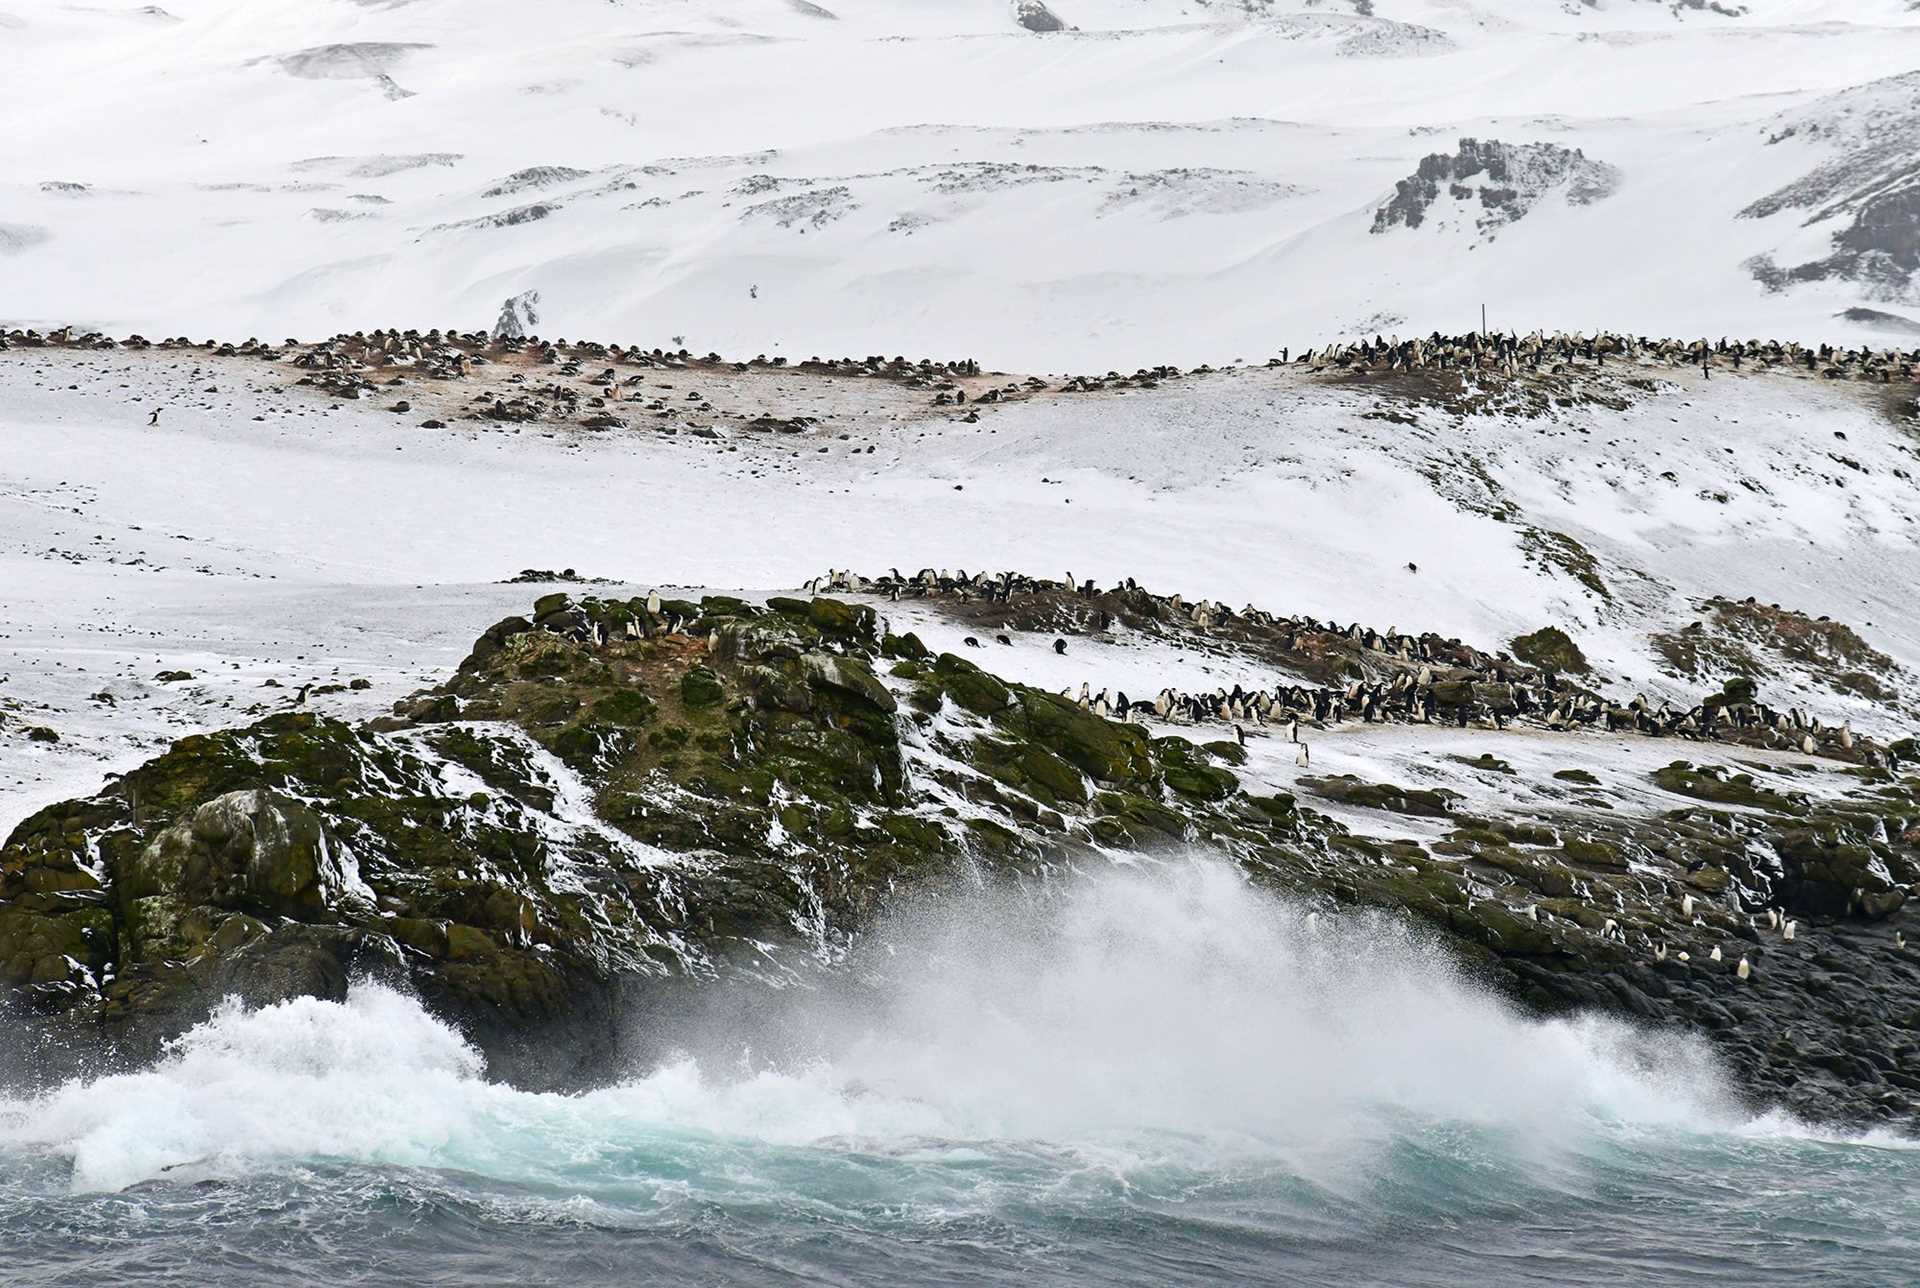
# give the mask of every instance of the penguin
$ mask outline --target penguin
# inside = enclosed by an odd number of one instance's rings
[[[1004,634],[996,634],[995,638],[997,643],[1006,646],[1011,646],[1012,642],[1008,635]]]
[[[661,599],[657,590],[649,592],[646,603],[646,608],[649,614],[657,616],[661,610]]]
[[[1796,935],[1797,920],[1786,920],[1783,930],[1782,937],[1785,942],[1794,942]]]
[[[1067,645],[1064,638],[1056,638],[1052,646],[1054,652],[1058,655],[1063,655],[1067,650]]]
[[[1751,968],[1748,958],[1743,955],[1739,960],[1736,967],[1736,974],[1739,979],[1744,981],[1750,978]]]
[[[1654,958],[1656,962],[1664,962],[1668,954],[1668,949],[1664,942],[1655,946],[1654,953]]]
[[[1681,903],[1682,916],[1689,919],[1693,918],[1695,902],[1691,894],[1684,894]]]
[[[1310,762],[1310,752],[1309,745],[1304,742],[1299,742],[1297,748],[1295,764],[1300,767],[1307,767]]]
[[[1720,946],[1716,945],[1711,950],[1709,956],[1712,961],[1718,962],[1723,960],[1723,955]]]
[[[1236,722],[1233,727],[1238,744],[1243,748],[1246,744],[1246,734],[1244,728]]]
[[[963,645],[972,648],[978,648],[982,647],[979,641],[974,636],[967,636],[963,638]]]
[[[304,706],[309,692],[313,686],[310,682],[299,686],[291,704],[296,707]]]
[[[149,426],[156,426],[161,413],[162,408],[157,407],[150,413]]]

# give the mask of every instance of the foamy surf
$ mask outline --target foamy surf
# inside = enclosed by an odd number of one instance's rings
[[[1308,916],[1256,891],[1224,864],[1198,862],[1080,879],[1048,901],[975,894],[913,906],[880,929],[849,986],[766,997],[740,1032],[738,1011],[688,1019],[685,1055],[624,1083],[578,1097],[532,1095],[486,1081],[480,1056],[411,998],[375,984],[358,984],[342,1004],[302,999],[250,1012],[231,1004],[185,1035],[153,1069],[68,1084],[35,1103],[9,1105],[5,1142],[70,1155],[77,1189],[117,1189],[188,1163],[207,1170],[317,1159],[465,1168],[508,1178],[547,1148],[564,1159],[652,1132],[692,1132],[793,1147],[843,1141],[1107,1141],[1124,1134],[1337,1154],[1362,1149],[1387,1117],[1508,1131],[1529,1149],[1571,1142],[1603,1123],[1730,1131],[1743,1123],[1702,1048],[1601,1021],[1528,1022],[1469,986],[1437,953],[1388,918]]]

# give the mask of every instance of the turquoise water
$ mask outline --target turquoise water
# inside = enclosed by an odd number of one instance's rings
[[[485,1081],[481,1058],[408,996],[362,985],[345,1001],[223,1011],[152,1068],[0,1102],[0,1277],[8,1285],[189,1283],[1212,1284],[1686,1283],[1900,1285],[1920,1282],[1920,1152],[1896,1137],[1843,1138],[1739,1109],[1706,1054],[1680,1039],[1595,1022],[1540,1024],[1517,1018],[1458,978],[1415,938],[1385,921],[1308,919],[1206,863],[1084,880],[1039,907],[976,896],[929,904],[885,927],[843,988],[792,990],[685,1018],[684,1053],[617,1085],[577,1096],[533,1095]]]

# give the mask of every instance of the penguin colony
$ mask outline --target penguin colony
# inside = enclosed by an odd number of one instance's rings
[[[1321,728],[1349,721],[1433,723],[1499,728],[1523,719],[1553,730],[1592,729],[1718,741],[1824,756],[1890,769],[1899,767],[1896,752],[1841,725],[1832,727],[1796,708],[1783,711],[1759,701],[1707,700],[1686,709],[1637,697],[1621,706],[1550,671],[1430,633],[1410,635],[1269,612],[1148,592],[1130,578],[1103,592],[1093,580],[925,568],[908,577],[895,569],[877,578],[837,569],[806,584],[810,592],[865,594],[894,601],[943,599],[959,603],[1009,604],[1020,598],[1085,604],[1085,625],[1098,635],[1124,617],[1170,625],[1202,635],[1251,635],[1275,643],[1284,655],[1345,655],[1366,674],[1339,684],[1220,688],[1193,693],[1166,686],[1148,699],[1084,683],[1065,695],[1097,714],[1115,719],[1178,724],[1284,725],[1295,742],[1301,722]]]
[[[295,383],[347,401],[378,395],[381,383],[394,386],[411,377],[458,381],[490,363],[517,356],[554,368],[556,376],[585,380],[587,390],[553,381],[508,396],[476,395],[469,412],[477,418],[521,423],[635,402],[656,413],[667,408],[658,395],[639,392],[639,374],[622,375],[618,368],[750,371],[788,369],[816,375],[882,379],[909,387],[958,391],[957,380],[980,375],[977,361],[874,356],[861,359],[812,357],[800,363],[761,354],[747,362],[729,362],[715,352],[697,358],[688,351],[525,337],[494,336],[485,331],[383,330],[344,332],[311,346],[290,338],[278,347],[252,337],[239,344],[176,337],[153,341],[137,334],[118,340],[100,333],[63,328],[43,334],[33,330],[0,330],[0,349],[57,347],[90,350],[203,350],[217,357],[255,358],[269,362],[288,360],[306,373]],[[762,417],[748,424],[749,429],[800,432],[814,423],[806,418]],[[627,422],[605,409],[581,421],[587,428],[618,428]],[[524,373],[507,376],[508,384],[528,385]],[[587,371],[593,363],[605,364],[599,372]]]
[[[1638,367],[1695,368],[1710,376],[1714,370],[1763,371],[1779,368],[1802,369],[1826,379],[1913,383],[1920,375],[1920,350],[1873,349],[1773,340],[1684,340],[1609,333],[1535,332],[1522,336],[1516,332],[1445,335],[1439,332],[1407,340],[1382,336],[1304,349],[1296,355],[1288,348],[1266,362],[1268,368],[1295,367],[1309,371],[1452,372],[1487,379],[1557,376],[1605,368],[1608,361]],[[1212,373],[1213,367],[1203,365],[1184,373],[1174,367],[1141,368],[1130,374],[1072,375],[1058,387],[1065,393],[1134,388],[1150,389],[1166,379]]]
[[[1524,374],[1565,374],[1584,364],[1597,369],[1611,359],[1643,366],[1741,370],[1793,367],[1831,379],[1913,382],[1920,367],[1920,350],[1849,349],[1825,344],[1810,347],[1777,340],[1676,340],[1608,333],[1534,333],[1524,336],[1514,333],[1431,335],[1404,341],[1382,337],[1306,350],[1290,361],[1311,370],[1346,369],[1462,371],[1516,378]],[[1284,357],[1269,361],[1270,366],[1287,365]]]
[[[731,361],[714,352],[697,358],[689,351],[437,328],[343,332],[311,346],[290,338],[278,346],[253,338],[237,344],[175,337],[153,342],[138,334],[121,339],[68,327],[46,332],[0,329],[0,348],[197,349],[219,356],[291,361],[305,373],[297,382],[340,400],[368,397],[408,376],[455,381],[504,356],[531,360],[586,385],[536,384],[516,372],[506,382],[526,387],[510,395],[479,394],[466,413],[472,418],[514,423],[564,417],[592,429],[624,428],[621,408],[663,415],[673,411],[658,394],[640,391],[641,376],[620,367],[681,371],[791,370],[821,376],[876,378],[932,392],[933,407],[968,408],[964,420],[978,419],[974,407],[1047,393],[1069,394],[1155,387],[1165,380],[1212,373],[1209,364],[1189,369],[1167,366],[1069,376],[1055,384],[1034,376],[970,392],[961,382],[983,375],[978,361],[880,356],[790,359],[759,354],[749,361]],[[1755,339],[1682,340],[1609,333],[1534,333],[1430,335],[1407,340],[1383,336],[1301,350],[1284,349],[1265,366],[1297,368],[1312,373],[1447,372],[1493,382],[1603,370],[1608,362],[1640,368],[1758,371],[1786,368],[1834,380],[1913,383],[1920,378],[1920,350],[1876,349]],[[747,429],[800,433],[814,424],[807,418],[759,417]]]

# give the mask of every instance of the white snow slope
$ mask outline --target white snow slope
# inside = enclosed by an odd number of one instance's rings
[[[0,0],[0,76],[8,104],[0,144],[0,323],[277,338],[381,325],[482,327],[509,295],[539,290],[543,333],[749,352],[966,355],[1025,371],[1249,359],[1356,331],[1464,330],[1486,305],[1496,326],[1885,340],[1920,303],[1886,176],[1910,164],[1920,105],[1920,10],[1898,0],[1057,0],[1064,32],[1026,31],[1009,0],[174,0],[162,6]],[[1438,192],[1419,223],[1373,231],[1376,212],[1429,153],[1453,153],[1464,136],[1580,149],[1608,179],[1597,194],[1529,164],[1513,219],[1488,221],[1484,178]],[[1875,245],[1837,271],[1797,278],[1877,199]]]

